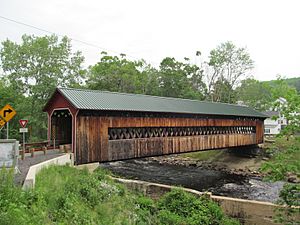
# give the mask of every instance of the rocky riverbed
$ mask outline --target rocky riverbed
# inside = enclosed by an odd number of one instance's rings
[[[247,165],[243,165],[246,163],[241,162],[241,160],[237,158],[232,164],[232,160],[226,161],[204,161],[191,158],[188,157],[184,158],[180,157],[180,155],[174,155],[172,156],[153,157],[146,159],[148,160],[157,162],[162,165],[175,165],[185,167],[195,167],[199,168],[204,169],[219,171],[229,174],[245,176],[249,176],[262,177],[265,175],[259,172],[259,166],[253,166],[253,163],[249,162],[250,161],[254,161],[250,159],[247,159],[248,163]],[[243,164],[242,166],[240,165]]]
[[[165,184],[181,186],[201,191],[209,191],[216,195],[220,195],[238,198],[272,202],[276,202],[278,199],[280,190],[281,190],[285,182],[277,182],[273,183],[263,181],[259,172],[251,169],[230,168],[220,164],[216,165],[191,159],[180,159],[175,156],[168,156],[166,157],[155,157],[144,159],[138,159],[114,162],[100,164],[100,166],[112,171],[115,175],[127,178],[147,181]]]

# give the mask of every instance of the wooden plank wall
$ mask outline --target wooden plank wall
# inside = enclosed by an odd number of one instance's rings
[[[256,134],[243,134],[225,135],[206,135],[187,137],[166,137],[144,138],[134,139],[114,140],[110,140],[108,147],[108,161],[132,158],[136,158],[150,156],[155,156],[176,153],[181,153],[201,150],[214,149],[246,145],[250,145],[256,142]]]
[[[257,144],[262,143],[263,143],[264,139],[263,140],[264,136],[264,121],[260,120],[259,119],[256,123],[256,134]]]
[[[259,120],[210,119],[178,118],[168,118],[116,117],[103,117],[81,116],[77,118],[76,135],[76,163],[79,164],[99,161],[99,162],[148,156],[183,152],[219,148],[256,144],[263,142],[263,121]],[[257,134],[230,134],[208,135],[181,137],[161,137],[137,139],[108,140],[108,128],[127,127],[158,127],[160,126],[169,127],[192,126],[256,126]]]

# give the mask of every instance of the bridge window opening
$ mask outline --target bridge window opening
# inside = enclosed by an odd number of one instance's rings
[[[72,144],[72,116],[69,110],[57,110],[53,112],[51,119],[51,140],[53,145],[55,143],[56,146],[61,145],[67,145]]]
[[[109,140],[129,139],[140,138],[164,137],[174,137],[187,136],[208,135],[218,135],[223,134],[227,135],[236,134],[252,134],[256,133],[256,126],[218,126],[214,127],[210,126],[200,126],[198,127],[137,127],[115,128],[109,128],[108,131]]]

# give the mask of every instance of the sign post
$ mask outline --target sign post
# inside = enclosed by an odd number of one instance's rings
[[[7,126],[6,133],[7,131],[6,139],[9,139],[9,122],[7,122]]]
[[[25,142],[25,132],[23,132],[23,149],[22,156],[22,160],[24,160],[25,156],[25,149],[26,151]]]
[[[22,157],[22,161],[25,157],[25,149],[26,151],[25,146],[25,133],[29,132],[28,131],[28,128],[25,128],[28,122],[28,120],[21,119],[20,121],[19,119],[19,124],[20,124],[22,128],[19,129],[19,132],[22,133],[23,133],[23,148]]]

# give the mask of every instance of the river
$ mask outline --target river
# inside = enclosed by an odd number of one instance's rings
[[[219,195],[237,198],[248,199],[271,202],[277,202],[279,195],[279,193],[283,186],[284,182],[266,182],[261,180],[263,179],[253,176],[245,176],[229,174],[225,172],[208,169],[204,169],[199,167],[161,164],[156,161],[145,159],[136,159],[132,160],[120,161],[99,164],[104,168],[108,169],[118,176],[131,179],[135,179],[152,182],[171,185],[175,185],[193,189],[200,191],[207,191],[211,192],[215,195]]]

